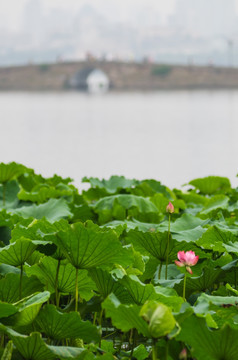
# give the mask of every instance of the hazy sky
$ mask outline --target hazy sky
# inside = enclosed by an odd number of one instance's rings
[[[23,16],[28,6],[41,8],[41,11],[45,14],[53,11],[66,10],[68,14],[72,13],[72,16],[80,10],[85,5],[89,5],[107,18],[114,22],[131,22],[132,25],[141,18],[143,19],[143,13],[145,13],[147,18],[150,13],[150,19],[144,19],[144,23],[150,23],[151,19],[153,25],[153,21],[161,25],[165,24],[171,14],[172,15],[184,0],[0,0],[0,28],[12,32],[20,30],[25,24],[23,24],[24,18]],[[236,11],[238,14],[238,0],[221,0],[223,3],[224,9],[228,7],[233,1],[236,7]],[[193,6],[194,2],[191,0],[187,2],[190,11]],[[213,0],[206,0],[207,8],[211,7]],[[202,24],[195,23],[196,28],[202,27]],[[200,0],[196,0],[195,2],[200,2]]]
[[[33,0],[35,2],[39,2],[43,7],[45,11],[55,9],[66,9],[74,13],[86,4],[92,5],[104,15],[113,19],[111,20],[124,21],[133,20],[136,11],[137,13],[141,11],[146,7],[147,9],[151,7],[151,9],[159,11],[161,19],[163,22],[168,15],[172,13],[175,7],[176,0],[103,0]],[[18,30],[22,22],[22,17],[25,6],[31,0],[0,0],[0,27],[3,27],[9,30]]]
[[[0,39],[0,63],[13,63],[31,61],[53,61],[58,55],[65,59],[75,59],[89,51],[95,54],[109,54],[141,58],[146,54],[154,59],[159,57],[160,61],[187,61],[188,56],[196,56],[196,61],[203,62],[211,61],[227,64],[227,57],[228,39],[233,41],[233,45],[235,63],[238,63],[238,0],[0,0],[0,30],[2,35]],[[183,60],[177,57],[177,54],[183,54]],[[168,54],[169,57],[161,58],[162,54]],[[203,54],[200,61],[197,54]]]

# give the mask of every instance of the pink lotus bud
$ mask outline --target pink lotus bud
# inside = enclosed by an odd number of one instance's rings
[[[177,266],[182,267],[186,266],[186,270],[191,274],[192,274],[192,270],[191,270],[190,266],[193,266],[197,264],[199,258],[200,257],[195,255],[195,252],[191,251],[187,251],[186,253],[183,251],[179,251],[177,255],[177,256],[179,260],[178,262],[176,259],[175,263]]]
[[[187,351],[185,347],[180,353],[179,356],[179,360],[187,360]]]
[[[170,214],[174,213],[174,207],[172,203],[170,201],[166,208],[166,212],[170,213]]]

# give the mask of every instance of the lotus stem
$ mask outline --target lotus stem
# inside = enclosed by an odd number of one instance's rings
[[[123,343],[125,337],[125,333],[122,333],[120,337],[119,350],[119,354],[121,352]]]
[[[1,335],[0,347],[3,348],[4,348],[4,346],[5,336],[3,332]]]
[[[133,341],[134,331],[133,330],[135,329],[131,329],[129,339],[130,348],[132,349],[133,345]]]
[[[56,306],[59,307],[59,300],[58,285],[58,279],[60,267],[60,264],[61,260],[59,259],[58,261],[56,273],[55,286],[55,298]]]
[[[160,281],[161,276],[162,264],[162,260],[161,260],[159,268],[158,278]]]
[[[93,321],[93,325],[95,325],[96,324],[97,312],[94,313]]]
[[[5,182],[2,184],[3,188],[2,198],[3,200],[3,206],[5,209],[6,199],[6,183]]]
[[[78,268],[76,268],[76,273],[75,288],[75,310],[77,313],[78,309]]]
[[[153,339],[152,355],[152,360],[157,360],[157,354],[156,343],[156,339]]]
[[[237,289],[237,268],[235,267],[234,271],[235,285],[235,289]]]
[[[169,213],[168,229],[168,237],[167,241],[166,254],[166,263],[165,278],[167,280],[168,265],[169,253],[169,249],[170,233],[170,228],[171,214]]]
[[[186,283],[187,273],[185,273],[183,287],[183,300],[186,301],[186,296],[184,295],[186,295],[185,291],[186,293]]]
[[[49,285],[47,280],[46,285],[46,289],[48,292]],[[50,302],[50,299],[48,298],[47,303],[49,306]]]
[[[103,308],[100,313],[99,320],[99,325],[101,329],[101,335],[99,343],[99,347],[101,347],[102,333],[102,322],[103,312]]]
[[[20,280],[19,289],[19,300],[21,300],[22,294],[22,286],[23,272],[23,264],[21,264]]]
[[[166,342],[165,355],[165,360],[168,360],[169,352],[169,342],[168,338],[166,338]]]
[[[137,335],[137,331],[136,329],[132,329],[131,333],[132,343],[130,357],[131,360],[133,356],[134,349],[136,346]]]

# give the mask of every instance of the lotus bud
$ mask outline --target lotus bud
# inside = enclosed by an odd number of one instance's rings
[[[179,360],[187,360],[187,351],[185,347],[180,353],[179,356]]]
[[[170,201],[166,208],[166,212],[170,213],[170,214],[174,213],[174,207],[172,203]]]

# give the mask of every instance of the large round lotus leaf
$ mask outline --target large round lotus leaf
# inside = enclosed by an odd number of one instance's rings
[[[14,163],[16,162],[12,162],[7,164],[1,163],[0,164],[0,183],[7,183],[5,182],[12,180],[10,179],[16,178],[23,174],[25,172],[30,171],[26,167],[20,164]]]

